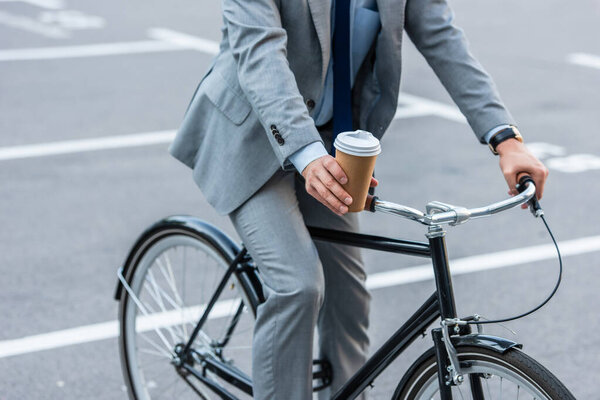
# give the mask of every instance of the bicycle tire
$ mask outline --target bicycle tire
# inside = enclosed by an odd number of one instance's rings
[[[554,375],[539,363],[518,349],[513,348],[503,353],[477,347],[464,346],[457,348],[458,356],[465,381],[460,385],[452,387],[453,399],[464,399],[477,398],[478,400],[496,398],[508,398],[513,399],[522,398],[527,393],[532,396],[527,398],[554,400],[575,400],[574,396],[568,390]],[[431,348],[418,358],[407,371],[394,392],[393,400],[402,400],[439,399],[439,391],[435,350]],[[479,377],[483,391],[483,398],[474,396],[471,391],[470,375]],[[505,381],[512,383],[509,388],[502,387]],[[492,383],[490,388],[491,379],[495,379]]]
[[[206,304],[214,292],[232,259],[228,252],[216,245],[217,241],[198,233],[175,224],[162,227],[137,246],[136,254],[128,259],[131,264],[124,267],[131,290],[136,294],[139,304],[134,300],[128,290],[122,290],[119,302],[119,314],[120,330],[119,343],[122,369],[130,399],[153,400],[162,398],[195,399],[215,399],[219,397],[197,380],[184,381],[183,376],[171,362],[176,344],[185,344],[202,312],[202,306]],[[249,310],[246,293],[233,273],[193,347],[201,347],[201,353],[219,358],[251,376],[251,342],[254,318]],[[246,311],[238,315],[240,320],[233,335],[225,347],[219,348],[220,354],[210,345],[218,342],[234,317],[241,303]],[[250,398],[209,372],[204,373],[241,399]],[[142,358],[160,357],[164,360],[152,360],[152,368],[159,368],[160,374],[150,376],[147,369],[142,369]],[[205,257],[203,262],[190,262],[192,250]],[[144,300],[153,306],[146,308],[147,316],[140,312],[140,304],[144,305]],[[179,253],[178,263],[174,255],[171,260],[167,258],[171,253]],[[183,291],[178,298],[174,291],[180,287]],[[157,280],[162,275],[164,279],[162,283]],[[140,347],[145,342],[148,348]],[[195,293],[189,293],[192,287]],[[141,339],[145,334],[149,337]]]

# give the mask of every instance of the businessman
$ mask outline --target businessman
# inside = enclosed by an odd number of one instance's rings
[[[523,171],[533,176],[541,198],[548,170],[525,148],[514,120],[501,101],[493,81],[469,51],[463,32],[453,24],[453,13],[446,0],[223,0],[223,35],[218,54],[198,86],[169,152],[193,170],[193,178],[211,205],[221,214],[227,214],[257,264],[264,282],[266,302],[258,308],[253,341],[253,378],[255,399],[300,400],[311,399],[311,370],[314,328],[318,327],[320,356],[332,363],[333,381],[330,389],[319,394],[328,399],[363,363],[367,355],[369,295],[364,286],[366,276],[358,249],[312,241],[304,224],[358,232],[357,214],[346,214],[352,200],[342,187],[348,178],[330,153],[335,134],[345,130],[364,129],[381,139],[396,112],[401,72],[401,49],[405,31],[437,75],[470,124],[477,140],[499,155],[500,167],[512,194],[515,190],[516,176]]]

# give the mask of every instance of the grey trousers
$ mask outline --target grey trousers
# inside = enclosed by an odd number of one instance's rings
[[[358,232],[358,219],[356,214],[350,213],[340,217],[333,213],[306,192],[302,181],[296,173],[279,170],[257,193],[229,215],[237,231],[256,263],[264,282],[266,302],[258,308],[253,340],[253,364],[254,398],[261,400],[306,400],[312,398],[312,365],[314,328],[318,328],[320,358],[326,359],[332,364],[333,380],[331,387],[319,393],[319,399],[329,398],[365,361],[369,342],[367,333],[370,296],[365,287],[366,277],[359,249],[347,246],[321,242],[313,242],[304,224]]]

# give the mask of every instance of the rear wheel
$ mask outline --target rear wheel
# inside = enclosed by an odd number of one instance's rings
[[[517,349],[511,349],[503,354],[477,347],[458,347],[457,351],[464,380],[462,384],[452,387],[452,398],[461,400],[474,399],[478,400],[489,399],[509,399],[513,400],[522,399],[550,400],[575,399],[565,386],[551,373],[539,363]],[[395,391],[393,399],[398,400],[431,400],[440,399],[435,352],[433,348],[421,356],[410,368]]]
[[[122,368],[131,398],[147,400],[164,399],[215,399],[219,397],[184,370],[175,366],[177,354],[186,343],[231,262],[230,256],[197,233],[175,227],[166,227],[142,244],[126,269],[131,290],[123,290],[120,301],[120,343]],[[186,359],[198,371],[242,399],[250,398],[201,366],[203,360],[209,358],[223,362],[251,377],[251,346],[254,318],[245,301],[246,296],[234,273],[229,279],[224,289],[192,346],[193,351]]]

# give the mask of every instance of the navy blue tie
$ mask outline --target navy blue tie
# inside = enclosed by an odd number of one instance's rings
[[[335,155],[335,150],[333,143],[340,132],[348,131],[352,131],[351,89],[350,70],[350,6],[351,0],[333,0],[335,3],[335,14],[333,44],[333,131],[331,155]]]

